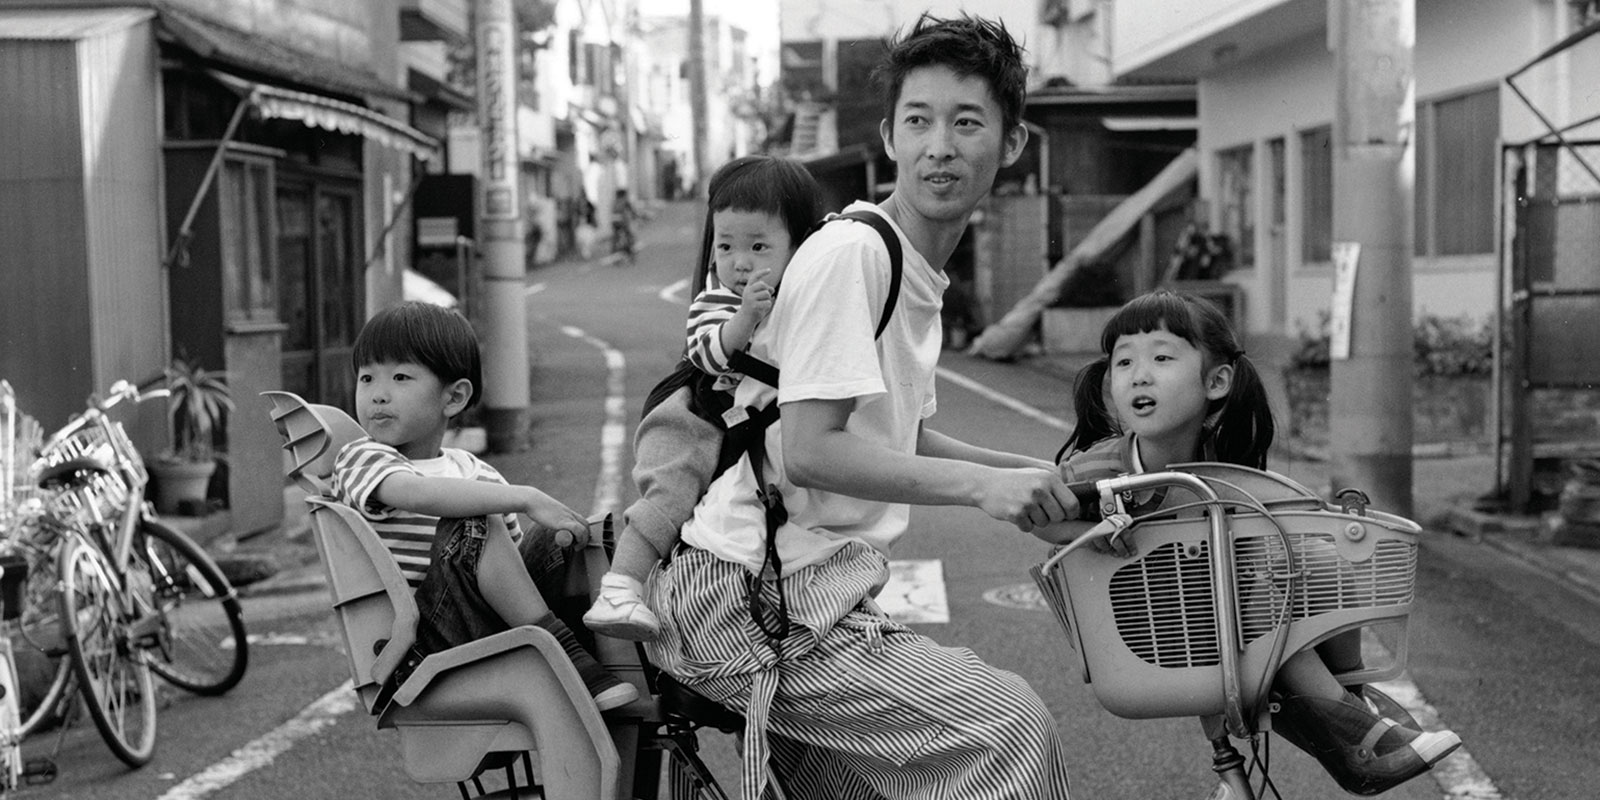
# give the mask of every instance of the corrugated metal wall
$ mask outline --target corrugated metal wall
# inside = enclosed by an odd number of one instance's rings
[[[139,380],[157,372],[167,359],[160,260],[159,103],[156,46],[148,13],[109,17],[106,24],[70,26],[53,39],[50,32],[31,38],[6,38],[0,26],[0,126],[0,218],[0,373],[14,384],[25,407],[49,427],[82,407],[85,397],[120,378]],[[159,404],[151,404],[134,427],[135,440],[155,445],[161,419]]]
[[[21,405],[48,427],[57,426],[90,389],[92,352],[85,226],[84,166],[79,136],[82,124],[78,95],[79,69],[74,41],[0,41],[0,109],[0,140],[9,144],[0,148],[0,273],[5,277],[0,296],[0,373],[15,385]]]

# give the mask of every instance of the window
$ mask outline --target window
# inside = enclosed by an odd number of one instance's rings
[[[276,264],[268,249],[271,244],[272,174],[270,163],[262,161],[230,159],[224,162],[219,182],[222,270],[227,319],[236,322],[276,322],[277,286]]]
[[[1301,181],[1303,196],[1301,221],[1302,225],[1301,259],[1306,263],[1329,262],[1331,258],[1333,204],[1331,127],[1323,126],[1300,133],[1301,157]]]
[[[1498,90],[1490,89],[1419,104],[1417,111],[1415,211],[1416,226],[1415,253],[1419,256],[1444,256],[1492,253],[1494,242],[1494,203],[1497,143],[1500,129]]]
[[[1217,155],[1218,179],[1219,228],[1221,233],[1229,237],[1234,249],[1235,265],[1241,268],[1252,268],[1255,263],[1255,228],[1253,206],[1253,146],[1247,145],[1219,151]]]

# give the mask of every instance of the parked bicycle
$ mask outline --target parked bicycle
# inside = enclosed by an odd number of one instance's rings
[[[36,521],[34,543],[54,550],[59,589],[59,633],[75,681],[94,724],[116,756],[133,768],[147,763],[154,751],[157,696],[152,675],[202,696],[222,694],[240,683],[248,662],[248,648],[240,604],[233,588],[214,561],[186,535],[159,520],[144,496],[149,479],[142,458],[111,411],[120,404],[167,396],[164,388],[144,390],[119,380],[103,399],[91,399],[89,406],[43,442],[32,478],[43,490],[43,512]]]
[[[30,717],[24,713],[12,636],[41,592],[29,592],[28,587],[44,586],[38,579],[30,583],[30,561],[27,548],[18,542],[18,535],[29,528],[29,515],[33,512],[32,491],[19,487],[19,464],[26,464],[39,440],[39,427],[33,419],[20,411],[12,386],[0,379],[0,798],[24,783],[42,783],[54,779],[56,772],[54,763],[47,758],[24,759],[21,747],[24,738],[42,715]]]
[[[1267,792],[1277,796],[1260,749],[1274,709],[1269,690],[1283,660],[1336,634],[1382,624],[1398,636],[1391,662],[1335,676],[1345,686],[1394,679],[1405,669],[1405,636],[1414,599],[1419,527],[1409,520],[1366,507],[1365,495],[1347,489],[1333,506],[1296,482],[1273,473],[1224,464],[1195,463],[1169,471],[1110,478],[1072,487],[1085,507],[1097,508],[1105,518],[1031,571],[1043,595],[1056,614],[1084,679],[1104,708],[1121,717],[1134,719],[1197,716],[1213,749],[1213,765],[1220,783],[1209,797],[1218,800],[1253,800]],[[1159,510],[1139,517],[1128,517],[1123,498],[1156,489],[1168,492]],[[1249,764],[1230,739],[1245,740],[1253,753]],[[1115,547],[1088,546],[1112,538],[1131,553],[1119,556]],[[1416,725],[1397,704],[1383,711]]]

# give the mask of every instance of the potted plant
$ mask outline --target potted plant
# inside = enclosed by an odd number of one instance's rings
[[[168,412],[172,434],[172,450],[150,464],[155,480],[157,511],[168,514],[204,511],[210,480],[217,467],[216,438],[234,407],[224,374],[203,369],[194,361],[179,357],[164,371],[169,391]]]

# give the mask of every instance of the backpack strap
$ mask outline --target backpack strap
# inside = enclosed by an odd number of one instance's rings
[[[875,340],[881,337],[896,306],[903,278],[903,249],[898,235],[893,227],[882,214],[863,210],[859,210],[840,214],[827,218],[824,222],[836,219],[845,219],[868,224],[879,234],[889,254],[891,271],[889,292],[874,336]]]

